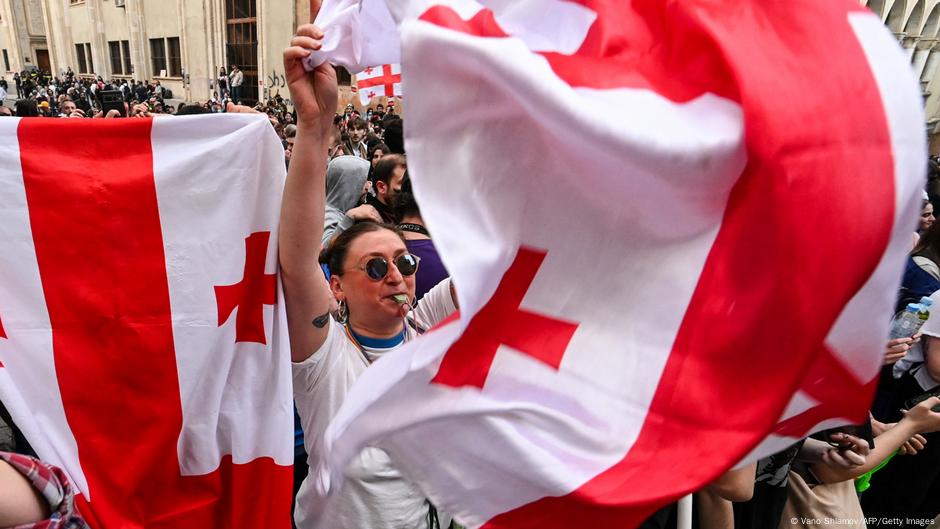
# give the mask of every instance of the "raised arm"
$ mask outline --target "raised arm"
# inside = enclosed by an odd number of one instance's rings
[[[284,191],[279,230],[279,259],[286,303],[292,361],[297,362],[305,360],[320,348],[327,336],[330,291],[318,263],[318,258],[324,223],[325,195],[325,176],[327,164],[327,151],[333,115],[337,104],[337,82],[335,72],[330,64],[324,64],[308,74],[304,69],[301,61],[313,50],[320,48],[323,32],[311,23],[300,27],[284,54],[285,75],[297,115],[297,133]]]

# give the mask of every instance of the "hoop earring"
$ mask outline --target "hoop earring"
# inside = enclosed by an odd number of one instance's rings
[[[345,300],[341,300],[338,304],[338,308],[336,316],[337,322],[343,325],[347,324],[348,318],[348,307]]]

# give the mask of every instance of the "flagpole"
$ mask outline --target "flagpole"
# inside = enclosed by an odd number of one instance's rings
[[[677,529],[692,529],[692,495],[690,494],[680,499],[678,503],[677,524]]]

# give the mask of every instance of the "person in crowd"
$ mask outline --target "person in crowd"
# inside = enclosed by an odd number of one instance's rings
[[[326,206],[322,241],[324,248],[328,247],[334,236],[353,226],[356,222],[365,221],[382,222],[382,218],[372,205],[366,204],[358,205],[362,200],[368,172],[368,162],[360,158],[344,155],[335,158],[330,161],[327,169],[326,182]]]
[[[6,452],[0,452],[0,526],[21,529],[85,529],[89,527],[77,510],[74,499],[75,492],[65,473],[60,469],[25,455]]]
[[[940,513],[940,433],[933,430],[923,434],[916,444],[904,450],[917,453],[915,457],[895,457],[883,468],[876,473],[871,481],[871,488],[862,495],[862,505],[866,516],[881,518],[899,516],[914,518],[933,518]],[[903,359],[894,366],[893,374],[896,379],[888,392],[879,389],[879,398],[873,411],[875,419],[889,426],[905,419],[911,413],[905,414],[901,411],[908,403],[940,385],[940,318],[932,314],[922,328],[923,337],[920,343],[914,345]],[[930,297],[935,302],[940,301],[940,290]],[[928,233],[934,230],[936,224],[928,229]]]
[[[381,142],[379,142],[369,148],[367,158],[370,162],[370,168],[374,169],[382,157],[388,154],[392,154],[388,146]],[[370,174],[371,176],[371,169]]]
[[[368,128],[365,121],[358,117],[353,117],[348,123],[347,127],[348,139],[345,145],[348,153],[354,156],[367,160],[369,159],[368,153],[368,149],[364,140],[365,140]]]
[[[395,196],[400,190],[407,171],[406,160],[404,156],[397,154],[383,156],[376,165],[372,173],[374,194],[367,194],[366,203],[373,206],[381,216],[384,223],[395,223],[396,219],[391,207]]]
[[[219,73],[217,79],[217,88],[219,97],[223,99],[230,96],[231,92],[230,87],[229,77],[225,72],[224,68],[220,68]]]
[[[405,150],[403,132],[403,121],[399,118],[392,118],[394,119],[384,121],[384,127],[383,140],[390,149],[392,153],[399,154],[405,154]]]
[[[448,277],[449,274],[439,256],[413,193],[410,178],[405,178],[393,201],[393,208],[394,214],[398,221],[397,227],[403,234],[408,251],[420,258],[421,266],[416,274],[416,289],[415,296],[418,301],[433,287]]]
[[[301,61],[321,45],[323,31],[310,24],[301,27],[285,53],[285,74],[297,114],[298,132],[286,183],[281,215],[279,254],[291,340],[295,400],[304,427],[305,441],[311,464],[316,464],[326,426],[341,406],[353,382],[377,359],[456,310],[455,296],[448,280],[431,291],[413,311],[414,277],[420,260],[408,252],[400,233],[392,228],[371,222],[360,222],[336,237],[322,256],[331,276],[328,283],[318,264],[324,215],[327,163],[333,113],[337,100],[336,75],[328,63],[308,74]],[[308,476],[298,493],[294,518],[298,529],[324,528],[403,527],[423,529],[432,526],[439,516],[423,495],[396,470],[386,452],[368,447],[350,464],[343,487],[329,496],[320,496]],[[342,324],[330,316],[331,298],[339,301]],[[447,527],[448,520],[442,515],[439,526]]]
[[[39,117],[40,115],[38,107],[34,100],[26,99],[20,99],[16,101],[14,109],[16,117]]]
[[[5,106],[1,103],[0,104],[0,117],[12,117],[13,113],[11,109]]]
[[[229,86],[231,90],[232,98],[235,103],[239,104],[243,96],[242,91],[242,87],[244,80],[244,75],[237,65],[232,65],[229,77]]]
[[[344,155],[350,155],[347,151],[342,138],[342,134],[339,128],[333,127],[330,133],[330,141],[328,149],[329,160]]]

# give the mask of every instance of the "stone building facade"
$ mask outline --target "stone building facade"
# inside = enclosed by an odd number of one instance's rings
[[[236,63],[245,74],[244,92],[247,98],[286,93],[281,54],[299,22],[309,19],[309,0],[0,0],[0,70],[8,76],[17,71],[35,66],[57,73],[68,67],[80,75],[159,81],[173,92],[175,98],[195,101],[208,99],[214,90],[220,69]]]

